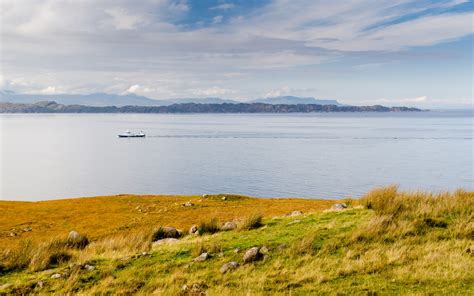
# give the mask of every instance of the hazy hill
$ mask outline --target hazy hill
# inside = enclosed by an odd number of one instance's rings
[[[71,105],[83,105],[95,107],[114,106],[120,107],[123,106],[167,106],[175,104],[185,104],[189,103],[202,104],[221,104],[226,103],[237,104],[242,102],[214,97],[204,98],[183,98],[159,100],[133,94],[122,95],[102,93],[96,93],[84,95],[80,94],[56,94],[52,95],[36,94],[21,94],[6,90],[0,91],[0,102],[4,102],[25,104],[29,104],[44,101],[54,101],[60,104]],[[312,98],[305,98],[290,96],[283,97],[263,98],[244,102],[248,103],[283,104],[293,105],[302,104],[336,105],[341,106],[336,100],[319,100]]]
[[[342,106],[342,104],[341,104],[335,100],[324,100],[316,99],[312,97],[305,97],[285,96],[278,96],[280,97],[261,98],[249,101],[249,103],[254,103],[277,104],[310,104],[327,105],[331,105]]]
[[[14,103],[4,103],[0,102],[0,113],[300,113],[323,112],[404,112],[421,111],[421,109],[405,107],[387,107],[378,105],[370,106],[343,106],[310,104],[275,104],[253,103],[240,103],[236,104],[232,103],[211,104],[189,103],[185,103],[162,106],[106,106],[102,107],[98,106],[72,105],[59,104],[53,101],[43,101],[32,104]]]

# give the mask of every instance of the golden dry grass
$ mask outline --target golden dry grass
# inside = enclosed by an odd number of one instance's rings
[[[117,195],[86,198],[69,199],[33,202],[0,201],[0,249],[8,249],[18,247],[22,241],[30,240],[34,243],[46,240],[52,237],[65,237],[71,229],[87,235],[92,240],[116,234],[124,234],[162,225],[173,226],[187,231],[190,226],[211,218],[215,218],[222,222],[240,219],[247,216],[251,213],[257,212],[267,217],[283,215],[294,210],[301,210],[305,212],[313,212],[327,208],[335,202],[328,200],[288,199],[261,199],[227,195],[227,200],[222,200],[222,195],[212,195],[204,197],[198,196],[140,195]],[[195,205],[191,207],[181,206],[187,201],[191,201]]]
[[[196,207],[183,207],[179,205],[192,197],[182,198],[174,209],[175,213],[199,210],[199,203],[207,204],[202,210],[228,209],[226,215],[194,216],[188,225],[201,221],[209,221],[214,217],[218,223],[229,220],[254,222],[258,216],[251,213],[261,213],[266,216],[261,222],[264,226],[249,230],[240,229],[203,235],[187,235],[174,244],[152,245],[151,236],[156,223],[141,224],[133,231],[127,228],[106,236],[96,236],[85,249],[65,248],[56,240],[40,244],[23,244],[24,252],[13,253],[4,258],[29,263],[29,269],[6,270],[0,284],[11,283],[4,291],[22,294],[32,292],[64,294],[128,294],[191,295],[195,287],[197,294],[220,295],[248,294],[255,295],[282,294],[344,294],[349,292],[359,294],[415,294],[472,295],[474,291],[474,235],[473,228],[474,192],[457,191],[452,193],[400,192],[394,186],[371,191],[360,200],[366,208],[353,207],[346,210],[317,212],[321,208],[313,207],[316,213],[290,217],[280,216],[297,209],[309,212],[308,208],[303,208],[304,200],[262,200],[267,202],[280,204],[285,210],[270,212],[266,206],[256,209],[252,203],[261,205],[259,200],[237,197],[224,201],[218,196],[195,201]],[[261,261],[248,264],[242,264],[242,251],[254,246],[268,246],[269,256]],[[68,260],[63,251],[70,255],[69,264],[92,264],[97,267],[92,271],[71,268],[60,260]],[[218,269],[229,260],[239,262],[241,266],[229,273],[221,274]],[[211,259],[194,263],[192,259],[203,252],[211,253]],[[329,208],[333,201],[309,201],[325,208]],[[64,275],[61,279],[50,279],[54,271]],[[45,287],[38,287],[38,280],[45,282]],[[30,272],[46,268],[53,269],[37,272]],[[175,226],[179,221],[165,224]],[[192,287],[185,291],[183,285]]]

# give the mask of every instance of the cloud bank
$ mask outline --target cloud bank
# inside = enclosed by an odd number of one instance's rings
[[[362,0],[358,1],[280,0],[253,2],[215,1],[206,7],[199,1],[169,0],[68,1],[44,0],[3,0],[0,15],[2,19],[1,40],[2,88],[9,88],[21,92],[56,92],[60,90],[71,93],[110,92],[118,93],[131,92],[161,98],[195,95],[226,95],[234,98],[264,96],[270,93],[323,96],[344,96],[355,100],[372,95],[365,85],[355,86],[352,81],[368,76],[362,84],[369,83],[370,74],[385,78],[378,88],[372,87],[375,96],[385,95],[381,89],[392,79],[402,78],[401,70],[389,68],[395,65],[408,64],[421,56],[426,62],[423,69],[429,73],[440,59],[472,59],[472,54],[465,56],[465,43],[446,49],[442,45],[472,37],[474,13],[468,2],[458,0],[434,1],[382,0],[378,1]],[[423,79],[418,86],[407,84],[406,89],[413,89],[412,94],[395,91],[388,96],[401,99],[410,95],[414,97],[429,86],[428,81]],[[463,69],[461,90],[465,93],[453,94],[458,97],[472,97],[465,83],[473,78]],[[341,85],[349,85],[350,92],[341,92]],[[442,69],[439,70],[438,79],[442,79]],[[408,65],[404,69],[406,73],[412,69]],[[363,68],[374,64],[380,66]]]

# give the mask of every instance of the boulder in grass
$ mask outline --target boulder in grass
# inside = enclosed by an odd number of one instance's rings
[[[161,239],[152,243],[152,249],[154,249],[160,246],[165,245],[171,245],[179,242],[179,239],[173,238],[164,238],[166,239]]]
[[[67,245],[68,247],[82,249],[86,247],[89,243],[89,242],[88,238],[84,235],[81,234],[74,230],[70,232],[67,239]]]
[[[338,203],[334,204],[331,208],[333,210],[338,211],[346,209],[348,207],[346,203]]]
[[[231,271],[237,268],[238,267],[238,263],[233,261],[231,262],[230,262],[223,264],[221,268],[220,267],[220,272],[224,274],[225,273],[229,271]]]
[[[152,241],[156,241],[169,238],[173,238],[177,239],[177,238],[181,237],[182,234],[181,231],[173,227],[164,226],[166,227],[161,227],[153,233],[152,237]]]
[[[259,260],[263,258],[263,254],[260,253],[260,249],[257,247],[253,247],[251,248],[244,253],[243,259],[244,263],[248,263],[253,262]]]
[[[270,252],[269,248],[265,245],[261,247],[259,251],[259,253],[266,255],[268,255]]]
[[[197,225],[192,225],[189,230],[189,234],[198,234],[198,231],[199,229]]]
[[[203,252],[202,254],[192,260],[195,262],[202,262],[207,260],[211,257],[210,256],[207,252]]]
[[[223,225],[221,229],[225,231],[232,230],[236,229],[237,228],[237,224],[234,222],[231,221],[227,222]]]
[[[192,207],[194,204],[192,202],[188,201],[188,202],[183,203],[182,206],[187,207]]]

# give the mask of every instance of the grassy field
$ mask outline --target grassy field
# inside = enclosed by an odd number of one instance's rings
[[[349,208],[342,210],[328,210],[335,201],[286,199],[282,200],[270,200],[233,196],[186,197],[158,196],[128,196],[76,199],[38,203],[0,203],[0,207],[14,212],[0,219],[3,233],[26,226],[33,230],[2,238],[0,293],[23,294],[33,293],[56,294],[85,294],[230,295],[256,295],[355,294],[474,295],[474,193],[461,191],[441,194],[398,192],[395,186],[372,191],[360,200],[360,206],[347,201]],[[162,225],[187,229],[193,224],[199,224],[204,232],[234,219],[239,228],[229,231],[218,231],[212,234],[188,235],[169,243],[152,243],[154,229]],[[84,249],[64,244],[67,233],[73,229],[88,235],[89,243]],[[243,257],[245,252],[252,247],[259,247],[262,256],[255,261],[244,264]],[[232,261],[238,263],[238,267],[225,273],[219,272],[222,265]],[[210,258],[201,262],[192,260],[204,252],[211,254]],[[302,215],[291,217],[284,215],[295,210],[303,211]],[[181,206],[188,201],[192,201],[193,206]]]

